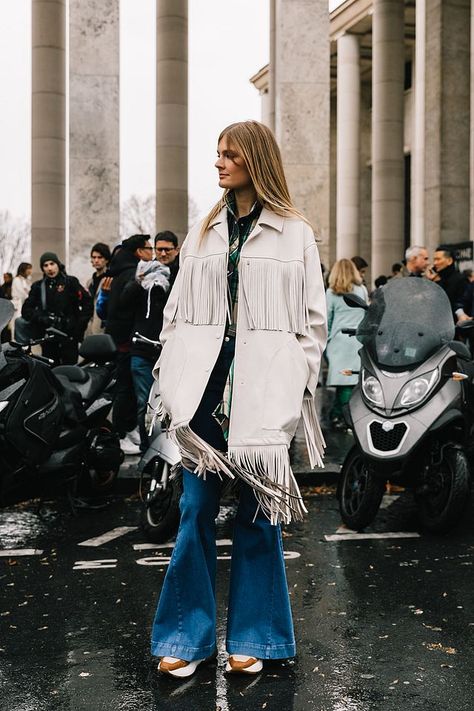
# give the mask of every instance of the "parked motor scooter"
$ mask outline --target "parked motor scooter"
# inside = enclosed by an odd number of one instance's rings
[[[182,492],[182,473],[179,449],[163,428],[160,418],[155,416],[159,397],[159,384],[155,382],[151,390],[148,403],[148,409],[150,429],[148,450],[142,456],[138,465],[138,472],[140,476],[140,493],[143,504],[140,521],[143,530],[149,541],[158,543],[165,542],[175,534],[178,528],[180,515],[179,502]],[[154,346],[158,357],[161,348],[159,341],[151,340],[137,332],[131,340]]]
[[[4,346],[0,352],[0,505],[6,505],[44,492],[47,482],[54,481],[55,489],[63,483],[68,493],[75,493],[79,484],[82,488],[103,491],[115,477],[123,457],[116,434],[102,428],[111,406],[111,399],[96,409],[83,398],[79,391],[64,373],[53,373],[51,360],[31,353],[31,345],[67,336],[50,328],[44,338],[25,345],[12,342]],[[13,314],[13,308],[8,301],[0,300],[0,328],[4,327]],[[75,369],[79,366],[59,366],[65,368]],[[98,395],[98,387],[93,391]]]
[[[343,296],[348,305],[365,309],[367,313],[357,329],[344,330],[362,343],[359,382],[353,393],[345,414],[348,426],[353,430],[355,443],[343,463],[338,490],[341,517],[348,527],[360,531],[370,524],[377,514],[387,480],[413,489],[422,527],[433,532],[446,532],[459,522],[470,496],[471,480],[468,459],[473,453],[474,417],[473,379],[474,367],[469,351],[463,343],[454,340],[455,330],[450,302],[441,288],[426,279],[394,279],[376,291],[370,306],[351,294]]]

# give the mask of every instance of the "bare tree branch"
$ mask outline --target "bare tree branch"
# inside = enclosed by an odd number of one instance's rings
[[[150,234],[153,238],[156,232],[155,221],[155,195],[151,194],[146,197],[134,195],[130,196],[122,205],[121,209],[120,232],[122,240],[136,233],[143,234]],[[190,227],[196,224],[200,216],[197,205],[193,198],[189,196],[188,203],[188,224]]]
[[[28,222],[20,218],[16,218],[7,210],[0,210],[0,269],[1,273],[8,272],[15,274],[18,266],[22,261],[28,261],[30,258],[31,246],[31,229]]]

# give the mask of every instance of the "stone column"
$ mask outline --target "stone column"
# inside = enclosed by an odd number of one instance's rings
[[[69,214],[69,272],[84,281],[92,273],[89,259],[90,249],[95,241],[102,241],[113,247],[119,240],[119,45],[119,0],[69,0],[70,12],[70,132],[69,195],[70,199]]]
[[[276,0],[270,0],[269,6],[270,20],[270,40],[269,47],[270,51],[269,72],[269,91],[268,104],[269,108],[268,113],[268,126],[275,132],[275,35],[276,13]]]
[[[336,251],[337,259],[350,258],[359,254],[359,213],[360,191],[359,179],[360,147],[360,86],[359,41],[356,35],[346,34],[338,38],[337,45],[337,203],[336,213],[337,247]]]
[[[66,136],[65,101],[66,84],[65,75],[65,51],[66,25],[64,0],[33,0],[32,5],[32,214],[32,261],[35,275],[39,274],[39,256],[45,251],[55,251],[63,261],[66,255],[65,244],[65,140]]]
[[[322,260],[328,264],[329,208],[330,88],[329,14],[327,0],[276,0],[274,81],[275,91],[275,133],[280,146],[290,191],[295,204],[309,219],[322,242],[320,249]]]
[[[414,105],[412,161],[412,211],[411,244],[421,246],[425,244],[424,219],[425,161],[425,49],[425,23],[426,0],[416,0],[416,42],[414,54]]]
[[[433,249],[440,244],[465,241],[469,234],[469,209],[470,98],[470,0],[439,0],[426,3],[426,18],[425,37],[426,49],[425,60],[427,69],[425,79],[425,233],[427,246]]]
[[[474,242],[474,2],[471,2],[470,42],[470,240]]]
[[[392,263],[400,261],[403,255],[404,239],[404,162],[403,139],[404,104],[404,68],[405,56],[404,33],[404,0],[374,0],[372,80],[373,95],[372,126],[372,277],[387,273]]]
[[[176,233],[181,241],[186,234],[188,223],[188,89],[188,0],[157,0],[157,61],[156,122],[156,219],[157,231],[170,230]]]

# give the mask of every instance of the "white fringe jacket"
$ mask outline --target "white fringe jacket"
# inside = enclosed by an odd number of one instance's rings
[[[311,466],[322,466],[324,442],[316,416],[314,399],[322,354],[327,338],[325,293],[317,247],[312,229],[300,219],[283,217],[265,208],[242,248],[239,266],[238,313],[233,385],[227,456],[209,446],[190,429],[189,424],[199,404],[222,345],[228,312],[227,288],[228,240],[227,213],[224,207],[201,241],[199,224],[189,232],[180,252],[180,270],[165,309],[161,340],[163,349],[154,371],[161,397],[160,415],[168,415],[170,433],[179,446],[184,462],[202,476],[208,470],[239,477],[252,486],[262,509],[273,523],[301,519],[306,510],[289,463],[288,447],[302,415]]]

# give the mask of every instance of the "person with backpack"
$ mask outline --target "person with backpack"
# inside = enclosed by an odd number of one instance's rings
[[[76,277],[66,274],[65,267],[54,252],[46,252],[40,256],[40,266],[43,273],[43,278],[33,283],[29,294],[22,307],[22,317],[31,325],[31,335],[35,338],[42,338],[46,333],[47,327],[53,327],[66,334],[68,338],[52,340],[42,345],[42,352],[44,356],[53,359],[56,365],[63,364],[76,364],[78,356],[78,344],[82,339],[89,320],[92,315],[92,300],[89,294]]]

